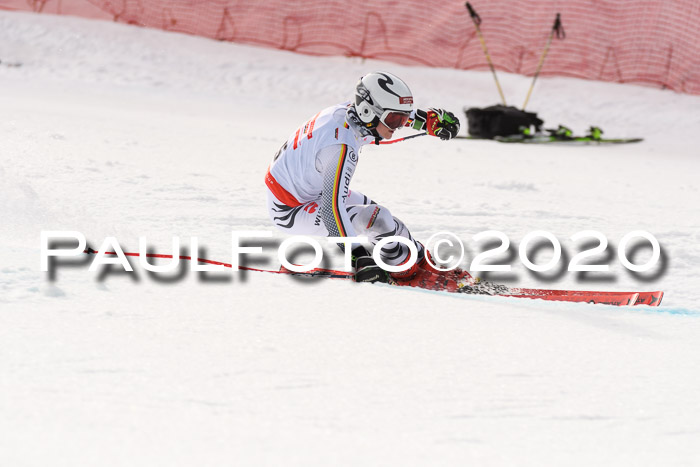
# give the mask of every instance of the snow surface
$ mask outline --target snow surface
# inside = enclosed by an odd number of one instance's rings
[[[376,68],[395,72],[411,85],[418,106],[443,106],[461,114],[461,107],[494,104],[498,99],[489,73],[401,66],[370,60],[310,57],[110,23],[0,11],[0,466],[152,465],[700,465],[700,275],[699,152],[695,133],[700,126],[700,98],[650,88],[558,78],[540,79],[530,103],[549,124],[566,123],[579,133],[595,122],[610,136],[645,136],[642,144],[599,147],[527,146],[463,140],[444,142],[428,137],[389,146],[366,148],[352,186],[386,205],[422,240],[443,229],[461,236],[472,259],[480,246],[470,236],[490,228],[506,232],[514,246],[533,229],[553,231],[571,257],[578,249],[568,238],[579,230],[603,231],[614,249],[624,234],[637,229],[652,232],[662,244],[666,264],[645,281],[635,278],[611,255],[612,271],[601,280],[582,281],[569,272],[549,280],[532,275],[514,258],[513,284],[555,288],[665,290],[664,306],[628,308],[438,294],[334,281],[305,283],[269,274],[206,275],[189,272],[171,279],[149,276],[134,261],[135,273],[111,273],[97,279],[85,264],[58,267],[54,282],[38,268],[40,230],[79,230],[96,249],[105,237],[115,236],[126,251],[136,251],[141,235],[160,252],[169,252],[172,236],[198,237],[205,257],[229,262],[231,230],[270,230],[262,179],[269,160],[290,132],[321,108],[346,99],[359,76]],[[501,73],[501,82],[511,103],[522,103],[531,78]],[[274,245],[267,245],[264,267],[276,268]],[[634,261],[641,263],[651,254],[642,248]]]

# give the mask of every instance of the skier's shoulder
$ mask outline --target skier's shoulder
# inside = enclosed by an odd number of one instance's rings
[[[319,118],[321,125],[324,129],[325,142],[321,146],[332,145],[348,145],[354,147],[358,147],[362,144],[358,137],[357,133],[347,118],[347,114],[350,104],[349,102],[345,102],[327,108],[321,111]]]
[[[328,125],[334,127],[345,130],[351,130],[346,116],[350,103],[348,102],[343,103],[337,104],[326,109],[321,113],[327,114],[328,118]]]

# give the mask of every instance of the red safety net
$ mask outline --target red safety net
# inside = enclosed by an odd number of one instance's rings
[[[337,0],[266,0],[262,1],[214,0],[0,0],[0,8],[28,10],[102,18],[229,41],[259,45],[309,54],[358,56],[388,60],[400,63],[464,69],[485,69],[487,65],[474,25],[462,1],[386,0],[374,2],[352,2]],[[500,70],[528,75],[534,74],[551,30],[556,13],[560,12],[566,35],[564,40],[554,39],[541,74],[565,76],[628,83],[647,84],[700,95],[700,2],[695,0],[546,0],[535,2],[523,0],[473,0],[472,4],[482,20],[481,29],[495,66]]]

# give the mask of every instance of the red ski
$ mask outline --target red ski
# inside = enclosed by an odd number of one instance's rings
[[[461,293],[481,295],[491,295],[516,298],[526,298],[553,301],[580,302],[621,306],[631,306],[638,305],[659,306],[663,297],[663,291],[649,292],[615,292],[593,291],[564,290],[523,288],[510,288],[506,286],[484,282],[478,282],[473,286],[466,286],[453,293]],[[318,268],[302,273],[294,272],[282,267],[278,273],[309,277],[321,277],[345,279],[351,279],[353,273],[342,271]]]
[[[664,294],[662,291],[648,292],[615,292],[564,290],[524,288],[511,288],[504,285],[481,281],[471,285],[465,286],[454,292],[445,290],[441,292],[522,298],[537,299],[552,301],[579,302],[620,306],[646,305],[655,307],[660,305]],[[306,272],[295,272],[280,266],[280,270],[270,270],[239,266],[239,270],[291,275],[300,277],[329,278],[350,280],[354,277],[351,272],[319,268],[312,269]],[[230,269],[232,264],[196,257],[196,261],[203,263],[221,265]],[[147,254],[146,257],[157,258],[172,258],[172,255],[152,254]],[[125,256],[139,257],[139,253],[125,253]],[[98,252],[88,248],[84,253],[94,254]],[[178,256],[183,260],[194,260],[189,256]],[[115,255],[115,252],[105,252],[109,255]]]
[[[508,295],[526,298],[537,298],[547,300],[574,301],[582,301],[596,303],[601,303],[619,305],[638,305],[659,306],[663,297],[663,291],[647,292],[615,292],[560,290],[519,288],[511,288]]]

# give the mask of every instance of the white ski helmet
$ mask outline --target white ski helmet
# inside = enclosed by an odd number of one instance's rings
[[[362,77],[355,87],[355,108],[360,120],[367,129],[375,129],[380,122],[392,129],[398,129],[404,125],[413,109],[413,99],[412,94],[406,83],[396,76],[387,72],[373,72]]]

